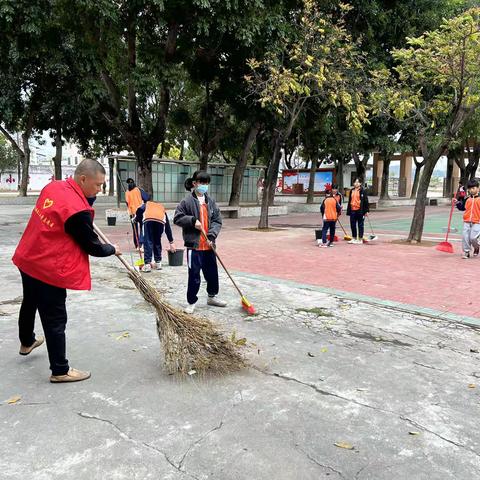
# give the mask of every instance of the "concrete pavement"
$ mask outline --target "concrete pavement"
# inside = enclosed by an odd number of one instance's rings
[[[229,376],[179,379],[167,375],[163,368],[153,314],[114,259],[92,260],[94,289],[90,292],[69,292],[68,354],[72,366],[93,370],[90,381],[68,385],[48,384],[48,362],[44,346],[25,358],[19,356],[16,323],[21,293],[20,278],[9,259],[31,208],[16,207],[0,213],[0,274],[4,282],[0,294],[0,420],[1,478],[64,479],[264,479],[433,480],[478,478],[480,471],[480,434],[478,429],[480,376],[479,332],[467,326],[380,307],[256,275],[239,277],[240,283],[259,313],[248,320],[241,311],[237,294],[222,273],[222,294],[229,302],[227,309],[214,309],[203,304],[197,310],[248,343],[245,352],[253,367]],[[187,267],[167,267],[149,277],[174,305],[182,306],[185,294]],[[227,222],[225,245],[242,234],[233,220]],[[235,259],[225,246],[227,264]],[[6,403],[15,397],[21,397],[16,403]]]

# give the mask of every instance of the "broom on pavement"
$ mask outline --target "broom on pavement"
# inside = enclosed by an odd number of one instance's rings
[[[457,199],[453,198],[449,216],[449,218],[445,241],[440,243],[436,246],[436,249],[442,252],[449,253],[454,253],[454,249],[453,246],[448,240],[449,235],[451,227],[451,222],[453,214],[453,211],[456,204],[456,200]]]
[[[372,224],[368,215],[366,215],[368,223],[369,223],[369,228],[370,226],[371,233],[368,237],[368,242],[377,240],[378,238],[378,236],[374,233]]]
[[[216,257],[220,263],[227,274],[232,283],[238,292],[241,298],[241,305],[244,310],[250,315],[255,314],[255,309],[253,305],[249,302],[236,283],[218,254],[216,248],[212,243],[212,248],[214,252]],[[207,241],[209,241],[205,231],[202,225],[201,233]]]
[[[340,226],[344,233],[344,239],[345,241],[349,241],[352,240],[352,236],[348,235],[341,222],[340,221],[339,217],[337,220]]]
[[[170,373],[178,373],[185,374],[192,370],[200,372],[210,369],[221,372],[236,370],[246,365],[245,360],[238,350],[238,346],[217,330],[213,323],[207,319],[190,315],[173,307],[164,301],[158,291],[120,255],[117,257],[127,270],[130,278],[145,300],[155,308],[157,332],[164,351],[165,361],[166,366]],[[101,230],[94,223],[94,230],[104,243],[110,243]]]

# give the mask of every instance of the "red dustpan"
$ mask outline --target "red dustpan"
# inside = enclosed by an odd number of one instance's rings
[[[448,240],[449,235],[450,231],[451,223],[453,212],[456,202],[455,198],[453,199],[452,200],[452,204],[450,212],[449,219],[445,241],[440,243],[436,246],[436,249],[442,252],[449,253],[454,253],[454,249],[452,245]]]

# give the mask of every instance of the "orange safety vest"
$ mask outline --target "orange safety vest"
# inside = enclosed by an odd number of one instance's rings
[[[206,203],[206,202],[200,205],[200,221],[203,227],[203,230],[208,234],[209,227],[208,216],[208,207]],[[211,248],[208,243],[203,234],[201,232],[198,250],[210,250]]]
[[[162,223],[166,223],[166,213],[165,208],[162,204],[151,201],[147,201],[143,218],[143,222],[150,221],[157,221]]]
[[[324,216],[325,220],[330,221],[335,221],[338,219],[337,206],[337,202],[335,198],[333,197],[329,197],[325,199],[324,204]]]
[[[361,205],[360,194],[360,190],[353,189],[351,193],[351,210],[356,211],[360,210]]]
[[[130,191],[127,190],[125,193],[125,197],[128,207],[129,212],[131,215],[135,215],[137,210],[142,204],[143,202],[141,193],[140,188],[136,187]]]
[[[61,288],[80,290],[91,290],[91,280],[88,254],[83,250],[73,237],[65,232],[65,222],[73,215],[82,211],[88,211],[93,219],[94,211],[88,202],[79,185],[72,178],[65,181],[53,181],[43,188],[36,203],[29,221],[13,256],[12,261],[21,271],[34,278],[50,285]]]
[[[466,200],[465,207],[465,211],[463,217],[464,222],[477,224],[480,223],[480,196],[470,197]]]

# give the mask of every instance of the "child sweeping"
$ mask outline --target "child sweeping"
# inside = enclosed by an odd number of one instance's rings
[[[187,300],[188,305],[185,309],[186,313],[193,314],[198,299],[197,295],[200,288],[201,281],[200,272],[202,272],[207,283],[208,305],[220,307],[225,307],[226,303],[217,298],[219,290],[219,283],[217,261],[213,248],[222,226],[222,220],[220,212],[214,200],[207,194],[211,176],[206,171],[196,171],[192,178],[187,179],[185,183],[186,190],[191,191],[177,206],[174,217],[174,223],[182,228],[185,247],[187,247],[188,275]],[[202,229],[206,233],[207,239],[202,233]]]
[[[144,257],[144,265],[142,271],[148,273],[154,268],[158,270],[162,270],[162,251],[161,238],[165,230],[165,232],[170,245],[169,250],[175,252],[175,246],[171,226],[167,215],[164,206],[158,202],[148,201],[137,209],[135,219],[138,224],[143,225]],[[155,261],[152,264],[152,255]]]
[[[350,222],[352,233],[352,240],[347,243],[352,244],[363,244],[364,226],[364,219],[369,211],[369,202],[366,191],[362,186],[360,179],[356,178],[354,183],[354,187],[350,192],[347,209],[347,216],[350,216]]]
[[[319,243],[319,247],[332,247],[334,242],[336,222],[341,211],[341,207],[334,196],[333,190],[329,190],[326,197],[322,203],[320,210],[321,210],[323,220],[322,235],[322,243]],[[330,232],[329,241],[327,241],[327,235],[328,229]]]
[[[479,181],[475,179],[468,181],[467,186],[469,196],[457,201],[457,208],[462,211],[464,211],[463,219],[464,223],[463,232],[463,241],[462,239],[463,253],[462,258],[466,259],[470,258],[471,250],[473,246],[473,256],[476,257],[479,255],[480,247],[479,241],[480,233],[480,208],[479,185]]]

